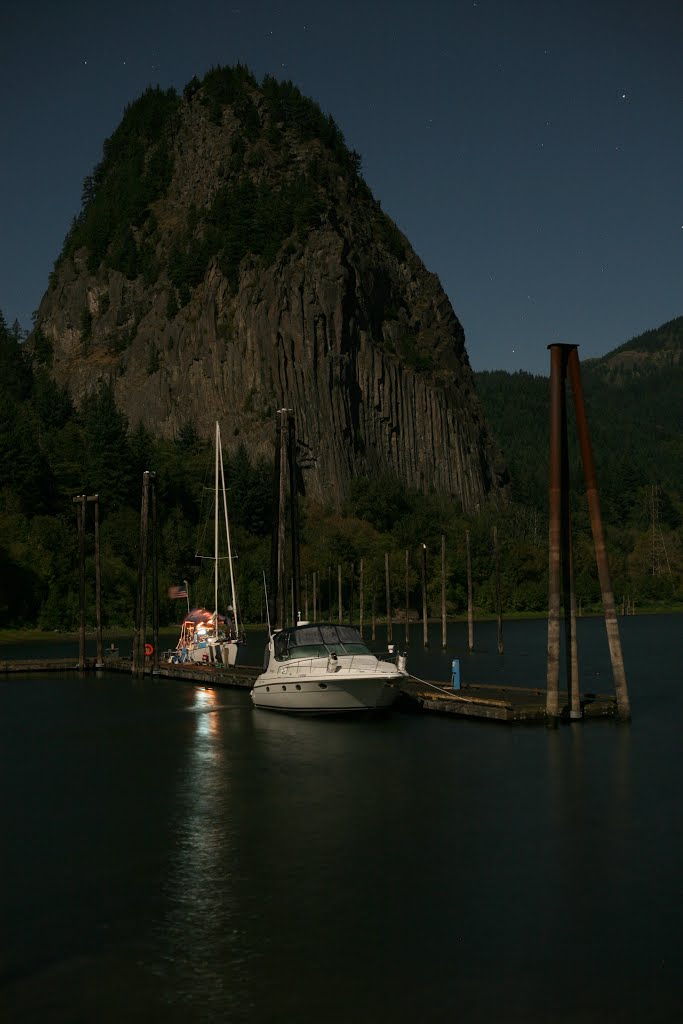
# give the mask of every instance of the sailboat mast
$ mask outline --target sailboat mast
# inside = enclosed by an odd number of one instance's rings
[[[214,617],[214,632],[217,637],[218,633],[218,574],[219,562],[218,557],[219,553],[218,546],[218,516],[219,508],[218,499],[219,477],[219,459],[220,437],[219,425],[216,420],[215,451],[215,489],[214,512]]]
[[[239,636],[237,605],[234,578],[233,563],[231,549],[231,545],[227,504],[227,496],[226,492],[222,451],[220,440],[220,432],[217,423],[217,451],[220,447],[220,466],[226,534],[230,575],[235,641]]]

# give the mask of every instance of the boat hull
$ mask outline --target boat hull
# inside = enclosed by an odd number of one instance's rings
[[[399,692],[399,685],[402,674],[391,677],[370,678],[361,676],[354,676],[319,679],[289,679],[283,682],[281,678],[264,676],[259,677],[250,693],[254,707],[293,713],[318,715],[331,714],[338,715],[388,709],[394,702]]]
[[[211,643],[201,646],[187,648],[184,654],[176,651],[170,660],[176,662],[184,662],[190,664],[220,664],[231,667],[236,664],[238,644],[230,642],[221,642],[219,643]]]

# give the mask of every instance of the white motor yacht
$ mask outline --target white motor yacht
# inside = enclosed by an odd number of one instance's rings
[[[344,625],[300,623],[296,626],[276,631],[271,635],[266,649],[264,671],[257,679],[251,692],[254,707],[282,711],[315,714],[336,714],[389,708],[398,694],[400,682],[408,676],[405,666],[405,655],[399,655],[395,661],[382,660],[370,652],[356,628]]]

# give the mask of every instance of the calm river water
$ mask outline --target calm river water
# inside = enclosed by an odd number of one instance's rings
[[[683,615],[620,620],[634,718],[630,727],[603,720],[562,726],[557,731],[398,713],[366,720],[314,720],[253,711],[247,693],[110,674],[10,676],[1,679],[0,1019],[13,1022],[309,1022],[645,1022],[673,1021],[681,1010],[683,938],[683,686],[681,659]],[[496,655],[495,624],[477,625],[477,653],[465,655],[465,626],[450,627],[448,653],[440,653],[440,626],[432,631],[433,654],[420,650],[421,628],[415,627],[408,664],[419,676],[447,679],[451,657],[460,655],[463,681],[544,683],[545,622],[506,623],[504,657]],[[602,622],[585,618],[578,623],[584,688],[607,691],[612,683]],[[0,659],[32,653],[14,644],[0,651]],[[261,660],[256,640],[249,662]]]

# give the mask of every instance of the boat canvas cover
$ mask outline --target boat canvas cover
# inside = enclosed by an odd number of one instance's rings
[[[276,658],[308,656],[312,655],[325,656],[329,653],[370,653],[356,628],[342,625],[312,625],[298,627],[276,634],[274,641]]]

